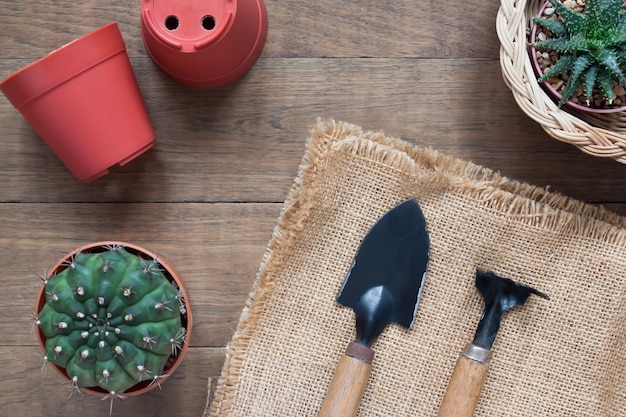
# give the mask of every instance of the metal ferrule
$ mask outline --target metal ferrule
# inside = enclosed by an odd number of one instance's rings
[[[462,355],[467,358],[481,363],[486,365],[490,365],[491,356],[492,356],[491,350],[487,349],[477,346],[472,343],[468,343],[463,350]]]

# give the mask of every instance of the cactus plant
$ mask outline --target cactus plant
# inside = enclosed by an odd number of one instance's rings
[[[539,83],[567,72],[568,78],[558,105],[561,106],[584,84],[584,95],[587,100],[587,107],[594,88],[610,103],[614,99],[613,88],[615,84],[624,86],[626,79],[624,75],[626,68],[626,14],[622,8],[623,0],[586,0],[582,14],[569,8],[557,0],[549,0],[555,12],[555,17],[548,18],[536,17],[534,22],[546,29],[552,34],[549,38],[535,42],[534,46],[541,50],[558,52],[559,57],[552,67],[539,78]]]
[[[103,246],[96,244],[99,250],[78,250],[59,264],[61,268],[49,274],[40,293],[40,306],[35,318],[41,342],[45,342],[44,359],[63,369],[74,389],[89,387],[113,397],[119,397],[138,384],[146,385],[159,381],[170,358],[178,354],[185,341],[190,314],[187,310],[181,286],[177,287],[169,281],[162,264],[154,257],[142,257],[126,244],[115,242]]]

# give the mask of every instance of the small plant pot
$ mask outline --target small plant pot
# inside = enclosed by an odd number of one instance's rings
[[[216,87],[236,80],[244,75],[254,64],[262,52],[266,40],[268,23],[264,0],[141,0],[141,31],[146,49],[155,64],[167,75],[178,82],[192,87],[203,88]]]
[[[153,146],[155,135],[126,51],[126,47],[117,24],[111,23],[50,53],[46,56],[14,73],[0,83],[0,89],[12,104],[18,110],[73,174],[81,181],[91,181],[108,173],[108,168],[116,164],[124,165]]]
[[[154,253],[139,246],[119,241],[103,241],[86,245],[67,254],[56,263],[48,272],[46,276],[47,281],[54,280],[57,275],[72,265],[72,261],[77,253],[101,253],[117,247],[123,248],[128,252],[141,258],[152,264],[162,272],[168,281],[177,287],[181,295],[180,299],[181,305],[180,309],[181,325],[186,331],[184,341],[175,352],[171,354],[165,365],[162,373],[144,381],[140,382],[123,392],[123,397],[130,396],[135,396],[149,391],[163,383],[178,367],[186,354],[192,329],[192,317],[186,289],[183,282],[171,264]],[[47,301],[46,286],[42,286],[37,297],[35,312],[37,319],[39,325],[39,316]],[[79,390],[100,397],[111,396],[112,393],[98,387],[83,387]],[[36,326],[36,333],[39,344],[45,356],[47,338],[40,326]],[[48,361],[48,366],[52,366],[68,384],[73,383],[64,368]]]
[[[564,104],[570,108],[581,112],[601,114],[621,112],[626,111],[626,106],[613,107],[609,108],[601,108],[583,105],[567,99]],[[535,23],[533,23],[531,32],[529,52],[532,64],[537,78],[539,78],[543,75],[543,71],[537,57],[537,48],[532,45],[537,41],[537,38],[539,26]],[[540,83],[544,89],[554,101],[558,103],[561,100],[562,94],[547,80]],[[543,17],[545,9],[549,6],[551,6],[549,2],[546,1],[541,8],[537,16],[538,17]]]

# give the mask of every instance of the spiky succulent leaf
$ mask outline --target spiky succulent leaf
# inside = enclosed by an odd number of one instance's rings
[[[591,58],[583,55],[577,58],[574,64],[573,69],[570,75],[570,78],[578,78],[591,66],[593,62]]]
[[[585,96],[590,96],[594,86],[609,100],[613,99],[612,87],[614,83],[624,84],[626,80],[626,14],[622,9],[622,0],[587,0],[583,14],[573,11],[557,0],[548,0],[562,20],[539,18],[533,19],[536,23],[552,32],[554,37],[533,44],[540,49],[557,51],[560,55],[559,60],[548,72],[539,78],[540,82],[563,73],[569,73],[570,77],[566,85],[559,107],[583,84],[585,84]]]
[[[555,77],[565,72],[567,72],[573,67],[575,60],[574,56],[570,55],[562,55],[559,59],[550,69],[550,70],[544,73],[542,77],[539,78],[539,82],[542,82],[550,78]]]
[[[40,327],[47,339],[45,354],[48,360],[64,368],[76,387],[100,387],[110,392],[120,394],[140,382],[160,375],[175,346],[179,345],[181,336],[186,332],[182,329],[178,291],[166,278],[156,261],[146,260],[118,246],[102,252],[76,254],[66,269],[49,279],[45,284],[47,302],[37,316]]]
[[[587,102],[589,105],[589,99],[592,95],[593,87],[596,82],[596,78],[598,71],[598,66],[591,66],[585,75],[584,86],[585,84],[585,97],[587,97]]]
[[[592,54],[593,56],[599,64],[611,73],[613,77],[616,81],[620,82],[624,80],[624,76],[620,67],[619,59],[615,52],[611,50],[601,50],[596,53]]]
[[[557,14],[561,16],[568,30],[568,33],[579,33],[584,32],[585,28],[585,17],[579,13],[567,7],[557,0],[549,0],[550,3],[554,8]]]
[[[612,73],[604,69],[600,68],[596,80],[596,84],[601,94],[605,97],[610,101],[612,101],[614,97],[613,96],[613,89],[612,91],[613,80]]]
[[[536,17],[532,20],[553,33],[558,37],[565,36],[567,35],[567,28],[563,22],[559,20],[550,19],[544,18]]]
[[[626,32],[626,13],[623,12],[625,11],[620,11],[619,21],[618,28],[622,33]]]
[[[590,63],[583,57],[579,57],[574,64],[573,70],[570,74],[569,78],[565,84],[565,88],[559,102],[559,106],[562,106],[568,98],[572,96],[577,89],[582,85],[585,80],[583,73]]]
[[[541,49],[552,50],[561,53],[571,53],[573,45],[569,39],[561,37],[557,38],[549,38],[545,40],[535,42],[533,45]]]
[[[626,25],[619,23],[616,29],[612,32],[610,37],[605,47],[610,47],[615,49],[619,51],[620,47],[626,43]]]
[[[586,1],[584,14],[585,20],[585,28],[587,31],[587,36],[591,39],[598,40],[609,39],[613,30],[618,27],[620,16],[620,12],[622,4],[620,1],[607,0],[599,1]]]

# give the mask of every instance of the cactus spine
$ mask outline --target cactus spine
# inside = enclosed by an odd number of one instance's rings
[[[65,369],[74,388],[99,387],[114,395],[119,395],[138,383],[159,378],[170,356],[177,353],[186,336],[181,321],[181,312],[184,308],[182,297],[178,289],[167,279],[156,260],[147,260],[136,255],[119,246],[113,246],[102,252],[78,252],[68,261],[65,269],[44,282],[46,303],[36,317],[36,322],[46,338],[45,359]]]

